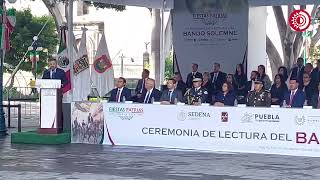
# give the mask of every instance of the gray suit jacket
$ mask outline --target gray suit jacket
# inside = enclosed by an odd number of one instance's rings
[[[177,98],[178,102],[184,102],[184,98],[181,91],[176,89],[172,92],[171,98],[171,102],[170,99],[170,94],[168,89],[164,90],[162,93],[162,97],[161,95],[160,101],[168,101],[169,103],[169,100],[171,104],[174,104],[175,98]]]

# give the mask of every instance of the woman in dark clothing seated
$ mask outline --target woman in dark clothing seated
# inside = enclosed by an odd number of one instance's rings
[[[202,88],[204,88],[208,91],[208,95],[207,98],[206,103],[211,103],[212,101],[212,94],[213,90],[210,77],[210,73],[208,72],[204,72],[203,75]]]
[[[235,90],[238,98],[237,98],[240,104],[244,104],[245,102],[245,98],[247,95],[248,91],[246,89],[247,81],[247,77],[245,73],[244,74],[244,69],[243,64],[238,64],[236,68],[236,71],[234,77],[235,81],[237,86]]]
[[[278,68],[278,74],[280,74],[283,79],[284,82],[286,82],[288,78],[288,72],[286,67],[284,66],[282,66]]]
[[[278,74],[275,76],[274,83],[271,88],[271,91],[272,105],[280,105],[284,99],[284,96],[287,91],[288,93],[288,88],[284,80],[285,78],[282,77],[282,75]]]
[[[301,84],[299,84],[299,89],[303,90],[305,93],[308,107],[309,105],[310,107],[312,103],[311,102],[312,97],[316,90],[316,89],[315,85],[311,82],[311,78],[310,73],[309,75],[306,71],[303,75],[303,83]]]
[[[215,101],[214,105],[217,106],[234,106],[235,98],[236,100],[236,95],[231,84],[232,83],[225,82],[222,87],[222,92],[218,92],[218,93],[215,97]]]
[[[226,78],[226,82],[230,83],[232,85],[233,91],[236,91],[237,89],[237,83],[236,82],[233,74],[227,74]]]

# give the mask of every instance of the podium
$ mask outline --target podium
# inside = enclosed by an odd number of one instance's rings
[[[61,133],[63,128],[62,113],[62,97],[61,80],[49,79],[38,79],[36,82],[36,87],[40,89],[40,124],[38,129],[38,133],[41,134],[56,134]]]

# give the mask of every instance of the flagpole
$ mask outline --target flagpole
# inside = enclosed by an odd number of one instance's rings
[[[4,52],[4,47],[3,43],[4,43],[3,39],[4,37],[4,33],[5,29],[3,27],[4,23],[3,25],[4,17],[4,13],[6,13],[4,10],[4,0],[0,0],[1,19],[1,23],[2,33],[1,43],[2,45],[0,51],[0,56],[1,60],[0,65],[1,65],[0,70],[0,136],[6,136],[7,134],[7,129],[6,129],[4,113],[3,106],[3,76]]]
[[[67,18],[68,34],[68,40],[67,44],[68,52],[70,67],[70,78],[72,83],[71,84],[72,86],[70,91],[71,101],[72,103],[73,101],[73,84],[74,86],[73,79],[73,60],[74,62],[73,55],[74,39],[73,34],[73,0],[69,0],[67,4],[68,4],[68,14]]]

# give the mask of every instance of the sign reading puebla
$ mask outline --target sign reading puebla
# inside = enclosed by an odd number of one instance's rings
[[[280,122],[280,118],[278,114],[271,114],[255,113],[244,113],[244,114],[241,119],[241,122],[244,123],[262,122],[273,122],[277,123]]]
[[[137,116],[139,116],[143,115],[144,111],[143,108],[129,107],[120,107],[114,106],[116,107],[109,107],[108,111],[114,115],[119,117],[120,119],[125,120],[130,120]]]

